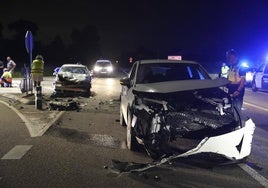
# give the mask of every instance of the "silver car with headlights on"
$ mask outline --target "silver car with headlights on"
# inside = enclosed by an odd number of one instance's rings
[[[114,69],[111,61],[109,60],[97,60],[93,68],[93,76],[112,76],[114,71]]]

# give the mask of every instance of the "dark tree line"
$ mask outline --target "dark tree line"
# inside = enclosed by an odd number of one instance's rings
[[[29,29],[32,33],[34,38],[34,42],[33,57],[37,54],[42,54],[45,59],[46,66],[55,67],[59,66],[65,63],[75,63],[79,62],[85,64],[87,64],[101,56],[101,52],[99,43],[100,39],[98,32],[96,27],[91,25],[87,25],[80,30],[73,30],[70,37],[72,42],[68,45],[64,43],[62,38],[59,34],[48,44],[44,44],[42,41],[36,40],[39,30],[38,25],[30,21],[24,20],[19,20],[14,22],[7,25],[8,31],[12,33],[12,38],[8,39],[3,37],[3,24],[0,23],[0,59],[5,62],[6,60],[6,56],[10,56],[13,57],[18,67],[22,68],[25,63],[29,63],[29,56],[26,51],[25,44],[25,34]]]
[[[39,29],[38,25],[30,21],[24,20],[19,20],[14,22],[7,25],[8,31],[12,33],[12,39],[3,38],[3,26],[0,22],[0,60],[5,61],[6,56],[12,56],[16,63],[18,67],[22,68],[25,63],[29,65],[29,56],[26,51],[25,44],[25,34],[29,29],[32,33],[34,38],[34,42],[33,57],[37,54],[43,54],[47,68],[49,65],[52,69],[65,63],[77,63],[79,62],[86,65],[89,65],[103,55],[100,48],[100,37],[98,31],[96,27],[91,25],[87,25],[81,29],[75,29],[71,32],[70,36],[71,42],[67,46],[64,42],[62,37],[58,35],[48,44],[44,44],[43,42],[36,39],[38,35]],[[119,60],[121,66],[132,66],[129,62],[129,57],[133,57],[133,61],[140,59],[148,59],[164,57],[163,55],[158,52],[151,50],[146,49],[143,45],[134,50],[124,49],[119,57],[112,60]]]
[[[3,33],[4,28],[0,21],[0,60],[5,62],[7,56],[11,56],[17,64],[18,68],[22,68],[25,64],[29,64],[29,56],[26,51],[25,46],[25,35],[28,30],[30,30],[34,37],[34,44],[33,55],[42,54],[45,60],[46,68],[50,67],[52,69],[66,63],[81,63],[90,66],[92,63],[103,55],[100,48],[100,37],[97,28],[91,25],[87,25],[81,29],[75,29],[71,32],[70,37],[71,41],[68,45],[64,43],[63,39],[59,34],[48,44],[44,44],[42,41],[36,40],[39,30],[38,25],[30,21],[24,20],[19,20],[7,25],[8,30],[12,35],[11,39],[4,38]],[[134,61],[142,59],[151,59],[155,58],[160,59],[166,59],[168,55],[178,54],[183,56],[183,59],[194,60],[201,62],[209,62],[210,60],[204,58],[202,54],[191,54],[180,49],[176,49],[172,51],[165,51],[157,49],[149,49],[144,46],[138,46],[135,50],[123,49],[119,57],[117,57],[112,61],[118,60],[120,66],[128,67],[132,65],[129,61],[129,58],[132,57]]]

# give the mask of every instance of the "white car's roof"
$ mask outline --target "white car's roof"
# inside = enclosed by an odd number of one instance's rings
[[[96,63],[99,62],[110,62],[111,64],[111,61],[109,60],[97,60]]]
[[[141,64],[145,64],[158,63],[183,63],[194,64],[198,64],[197,62],[185,60],[176,60],[160,59],[151,59],[149,60],[140,60],[135,62],[135,63],[138,62]]]

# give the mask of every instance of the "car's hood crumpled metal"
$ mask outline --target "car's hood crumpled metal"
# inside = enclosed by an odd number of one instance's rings
[[[136,92],[156,93],[169,93],[173,92],[186,91],[199,89],[214,88],[224,86],[228,84],[230,82],[225,78],[217,78],[219,79],[203,80],[190,80],[174,81],[162,82],[152,83],[140,84],[136,84],[136,85],[133,90]]]
[[[67,81],[77,83],[77,82],[86,81],[87,79],[87,75],[85,74],[78,74],[74,73],[64,72],[58,75],[61,79],[63,79]]]

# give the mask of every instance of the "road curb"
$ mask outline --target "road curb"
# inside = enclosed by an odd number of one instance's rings
[[[21,110],[19,110],[12,105],[12,104],[5,101],[0,98],[0,102],[5,105],[17,114],[25,124],[28,130],[31,137],[36,137],[41,136],[59,119],[64,113],[64,111],[47,111],[37,110],[34,108],[21,108]],[[34,104],[33,100],[21,98],[15,95],[10,95],[10,93],[8,98],[7,95],[1,95],[7,99],[7,100],[18,101],[23,104],[29,105]]]

